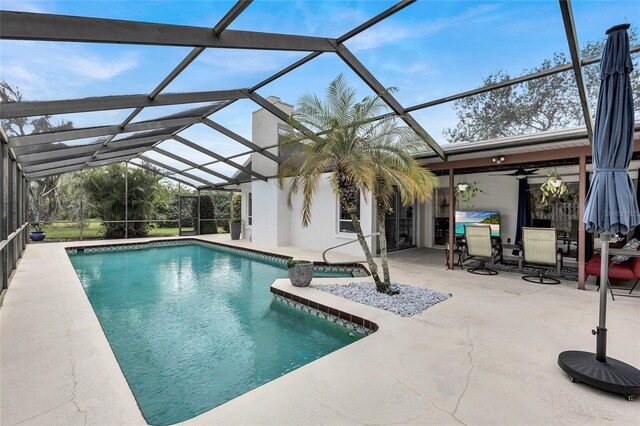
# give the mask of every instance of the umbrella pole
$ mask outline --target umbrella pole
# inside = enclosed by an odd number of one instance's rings
[[[596,360],[602,362],[606,362],[606,346],[607,340],[606,317],[607,296],[609,283],[608,274],[608,266],[609,248],[611,233],[602,233],[600,237],[602,245],[601,250],[601,271],[600,275],[601,279],[600,292],[599,319],[599,324],[596,330],[592,332],[596,335]]]

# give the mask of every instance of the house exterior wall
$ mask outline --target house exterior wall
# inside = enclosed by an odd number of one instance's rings
[[[468,208],[461,205],[454,207],[458,210],[496,210],[501,212],[501,236],[505,244],[509,238],[513,242],[515,238],[517,219],[518,187],[518,180],[512,177],[491,176],[487,173],[465,174],[464,180],[470,183],[476,182],[477,187],[484,192],[478,192],[473,200],[473,206]],[[419,217],[418,233],[420,237],[419,246],[424,247],[434,247],[434,202],[430,200],[420,206],[421,215]],[[446,191],[449,185],[449,175],[439,177],[438,188]],[[458,175],[454,178],[456,184],[463,179]]]
[[[281,190],[275,177],[278,164],[259,154],[252,154],[252,169],[266,176],[270,177],[267,182],[255,180],[249,183],[241,184],[243,232],[241,238],[250,240],[257,245],[276,247],[283,246],[296,246],[320,250],[343,243],[354,238],[355,234],[338,232],[338,201],[333,193],[329,179],[329,174],[325,174],[314,196],[312,207],[312,221],[309,227],[303,227],[301,217],[302,198],[299,193],[292,198],[293,209],[289,209],[287,202],[288,181]],[[261,109],[254,112],[252,118],[252,141],[262,147],[274,145],[278,143],[278,124],[283,122],[265,110]],[[373,207],[370,197],[361,194],[361,224],[365,235],[372,233],[375,225]],[[363,256],[359,243],[355,243],[335,250],[337,252]],[[286,113],[291,113],[292,107],[273,96],[267,99]],[[252,196],[252,225],[248,224],[248,204],[249,192]],[[278,154],[278,148],[270,148],[271,153]]]
[[[259,245],[276,247],[285,246],[295,246],[323,250],[356,238],[354,233],[342,233],[338,231],[339,203],[332,190],[328,174],[326,174],[314,195],[312,205],[311,224],[307,227],[303,227],[301,217],[302,197],[299,193],[292,197],[293,210],[287,207],[287,192],[289,180],[285,182],[283,190],[278,188],[277,179],[271,179],[267,182],[257,181],[241,185],[242,198],[243,238]],[[373,233],[375,228],[374,207],[369,196],[360,195],[360,216],[362,229],[365,235]],[[335,250],[340,253],[356,255],[363,255],[359,243],[354,243]],[[248,193],[252,193],[253,210],[251,226],[248,223]],[[368,238],[370,245],[372,239]]]
[[[243,238],[248,239],[250,234],[251,240],[257,244],[275,247],[289,245],[290,241],[289,229],[290,213],[286,205],[285,194],[278,187],[276,178],[270,178],[267,182],[255,180],[250,183],[250,189],[245,184],[242,188],[243,196],[243,204],[245,211],[243,218],[246,231],[248,224],[246,214],[246,209],[248,202],[248,192],[252,193],[253,212],[252,223],[249,230]],[[278,124],[283,122],[265,109],[260,109],[252,113],[252,141],[262,147],[271,146],[278,143]],[[276,175],[278,170],[277,163],[259,154],[252,154],[252,169],[265,176],[272,177]],[[292,106],[282,102],[276,97],[270,97],[266,99],[289,115],[292,111]],[[278,155],[278,147],[268,149],[274,154]]]
[[[487,173],[465,174],[464,180],[471,183],[475,182],[484,193],[478,193],[473,202],[473,207],[467,210],[498,210],[501,214],[501,236],[505,244],[510,238],[513,243],[515,239],[517,220],[518,190],[518,180],[513,177],[492,176]],[[419,246],[433,247],[434,213],[434,204],[430,201],[421,205],[422,214],[421,224],[422,230],[420,234],[423,242]],[[556,168],[542,168],[537,171],[535,176],[527,178],[529,185],[542,184],[546,179],[547,173],[551,171],[558,172],[566,182],[578,182],[578,166],[564,166]],[[445,190],[448,186],[449,176],[439,176],[438,188]],[[634,170],[629,172],[633,180],[637,177],[638,172]],[[455,178],[456,183],[464,178],[457,174]],[[587,171],[592,172],[592,166],[588,165]],[[632,164],[632,168],[640,166],[639,164]],[[457,209],[465,209],[463,206]]]
[[[338,231],[339,203],[331,187],[328,172],[319,184],[313,200],[311,214],[311,224],[306,228],[302,226],[301,212],[302,204],[302,196],[299,192],[292,198],[293,206],[290,219],[290,227],[291,245],[311,248],[319,250],[324,250],[332,246],[344,243],[357,237],[352,233],[342,233]],[[363,231],[365,235],[371,234],[375,228],[374,213],[371,197],[360,194],[360,218]],[[359,243],[353,243],[335,250],[337,252],[363,256]],[[367,239],[371,246],[371,238]],[[330,254],[327,259],[331,259]]]
[[[241,213],[242,223],[243,224],[241,236],[242,239],[251,240],[251,242],[253,238],[252,233],[252,225],[249,224],[248,217],[248,196],[252,191],[252,183],[244,183],[240,185],[240,191],[242,195]]]

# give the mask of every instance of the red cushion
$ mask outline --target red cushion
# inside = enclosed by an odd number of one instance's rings
[[[601,255],[600,253],[596,253],[587,263],[585,267],[586,273],[587,275],[592,276],[600,276],[600,263]]]
[[[640,263],[637,258],[630,263],[616,263],[610,264],[608,276],[611,278],[625,280],[639,279],[640,275],[636,275],[640,272]],[[590,276],[600,276],[600,265],[601,255],[598,253],[593,256],[585,266],[586,274]]]
[[[637,279],[636,275],[631,267],[631,264],[628,263],[618,264],[615,263],[610,265],[608,274],[610,279],[611,278],[625,280],[633,280]]]

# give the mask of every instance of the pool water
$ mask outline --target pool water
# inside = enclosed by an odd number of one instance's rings
[[[269,289],[274,280],[288,276],[285,265],[218,250],[202,245],[190,244],[177,246],[152,247],[143,249],[70,254],[70,258],[146,420],[153,425],[165,425],[187,420],[312,361],[362,338],[359,334],[273,300]]]

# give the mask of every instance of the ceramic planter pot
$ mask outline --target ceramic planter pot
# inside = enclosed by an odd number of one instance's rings
[[[288,268],[288,275],[291,282],[293,286],[300,287],[305,287],[309,286],[313,277],[314,267],[313,262],[306,262],[302,263],[298,263]]]
[[[30,234],[30,239],[33,241],[41,241],[45,239],[46,235],[46,233],[42,231],[32,231]]]
[[[234,240],[239,240],[241,232],[242,223],[240,222],[236,222],[238,223],[230,223],[230,229],[231,239]]]

